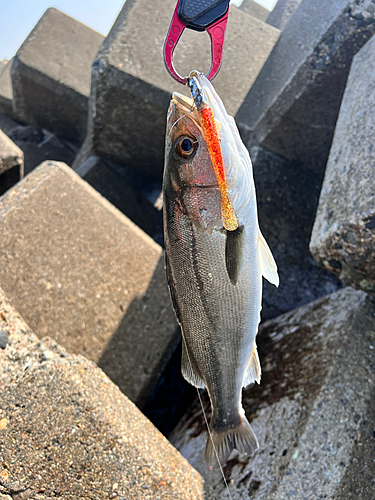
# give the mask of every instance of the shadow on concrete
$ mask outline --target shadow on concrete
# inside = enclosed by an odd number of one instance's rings
[[[301,164],[290,161],[266,149],[256,147],[251,149],[254,177],[257,193],[259,223],[262,232],[274,256],[278,269],[280,284],[278,289],[263,279],[263,296],[262,321],[272,318],[334,292],[343,286],[341,282],[331,273],[316,264],[309,252],[309,244],[324,174],[305,167]]]
[[[109,342],[98,363],[103,370],[120,389],[124,393],[141,408],[152,392],[160,376],[176,348],[179,340],[178,326],[173,313],[166,283],[164,264],[164,256],[162,255],[159,260],[146,292],[142,297],[134,299],[127,308],[125,313],[115,333]]]

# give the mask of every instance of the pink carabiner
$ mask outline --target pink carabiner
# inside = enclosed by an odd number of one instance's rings
[[[177,72],[173,64],[173,52],[186,26],[186,24],[181,21],[178,15],[178,3],[177,3],[168,32],[165,41],[163,51],[165,64],[168,71],[175,80],[182,84],[187,84],[187,77],[181,77]],[[214,24],[206,28],[211,40],[211,68],[206,76],[208,80],[212,80],[217,74],[220,69],[222,62],[223,49],[228,17],[228,12]]]
[[[212,80],[217,74],[220,69],[222,62],[223,49],[225,36],[228,17],[228,11],[225,15],[214,24],[208,27],[206,30],[209,34],[211,41],[211,67],[206,77],[208,80]]]
[[[187,83],[187,77],[183,78],[177,72],[174,67],[172,57],[173,59],[173,53],[178,41],[180,38],[186,26],[179,18],[178,13],[178,3],[177,3],[172,19],[165,41],[163,51],[165,64],[171,76],[180,83],[185,84]]]

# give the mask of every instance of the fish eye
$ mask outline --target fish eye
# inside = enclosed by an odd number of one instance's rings
[[[178,159],[187,160],[191,160],[195,155],[197,148],[197,142],[194,138],[184,135],[182,135],[175,140],[174,146],[174,150],[176,155]]]

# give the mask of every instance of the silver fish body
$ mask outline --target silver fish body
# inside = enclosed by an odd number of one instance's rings
[[[173,95],[168,116],[165,167],[163,185],[164,215],[164,227],[167,277],[176,314],[183,331],[182,373],[187,380],[197,387],[206,387],[210,398],[212,409],[211,427],[212,439],[208,439],[206,450],[206,460],[211,466],[215,461],[215,448],[222,463],[226,460],[234,448],[241,453],[252,454],[258,447],[257,439],[245,417],[241,403],[242,387],[254,381],[260,381],[260,367],[255,342],[260,317],[262,285],[262,274],[277,273],[269,250],[259,231],[255,189],[252,175],[246,175],[246,196],[237,196],[238,203],[234,204],[239,225],[236,231],[228,231],[223,228],[220,206],[221,196],[208,148],[197,118],[181,96]],[[189,139],[195,149],[190,157],[179,145],[189,148]],[[219,125],[229,118],[216,110]],[[227,169],[226,174],[229,180],[234,174]],[[220,139],[224,151],[225,133]],[[203,86],[210,85],[202,76]],[[209,86],[210,97],[214,90]]]

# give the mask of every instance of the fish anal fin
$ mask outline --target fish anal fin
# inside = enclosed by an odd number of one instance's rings
[[[213,466],[217,464],[217,455],[221,464],[224,464],[228,459],[234,449],[235,449],[242,455],[246,455],[251,456],[259,447],[258,441],[252,428],[245,416],[241,416],[241,419],[239,425],[235,427],[231,427],[224,430],[220,430],[210,429],[211,436],[208,437],[206,447],[205,455],[206,461],[209,466]]]
[[[243,387],[247,386],[255,381],[260,385],[261,373],[261,367],[255,341],[249,360],[248,364],[245,371],[243,382]]]
[[[236,285],[242,262],[243,256],[244,230],[244,226],[239,226],[236,230],[232,231],[226,231],[226,236],[225,257],[226,267],[228,275],[232,284]]]
[[[268,281],[278,287],[279,283],[279,280],[276,263],[269,247],[262,234],[259,229],[258,234],[258,256],[262,274]]]
[[[186,349],[185,343],[183,338],[182,345],[182,351],[181,368],[182,374],[186,381],[192,385],[198,388],[205,388],[205,385],[200,376],[193,367],[194,363],[188,356]]]

